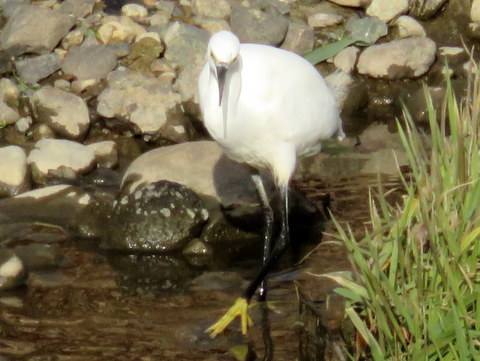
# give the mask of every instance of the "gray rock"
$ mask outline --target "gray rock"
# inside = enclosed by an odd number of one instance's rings
[[[126,70],[124,71],[113,71],[107,76],[108,86],[98,97],[97,113],[107,118],[115,118],[132,124],[135,131],[140,134],[151,134],[171,141],[180,142],[188,139],[186,124],[186,119],[181,110],[181,96],[174,91],[170,82],[145,74]]]
[[[97,45],[74,47],[70,49],[63,62],[62,69],[66,74],[70,74],[81,80],[86,79],[95,79],[97,80],[105,78],[110,71],[114,69],[117,64],[117,58],[115,50],[113,48],[103,45],[95,44]]]
[[[10,289],[18,286],[25,282],[26,273],[22,262],[12,251],[2,247],[0,247],[0,291]]]
[[[230,17],[231,11],[231,7],[230,3],[226,0],[192,0],[192,10],[195,15],[211,18],[222,19],[226,19]]]
[[[2,15],[7,18],[10,18],[15,12],[20,7],[28,5],[31,2],[28,0],[3,0],[1,3]]]
[[[209,39],[209,34],[205,31],[194,26],[177,21],[169,25],[164,34],[160,34],[160,35],[166,46],[165,59],[170,62],[183,68],[192,66],[194,64],[203,64],[204,61]]]
[[[45,86],[34,93],[30,100],[33,108],[35,117],[37,121],[45,123],[58,134],[66,138],[73,139],[82,139],[88,130],[90,123],[88,108],[83,99],[76,95],[50,86]]]
[[[303,55],[313,50],[314,42],[314,33],[313,29],[309,26],[305,24],[291,22],[289,25],[287,33],[284,41],[281,47],[284,49],[291,51],[300,55]]]
[[[23,149],[17,146],[9,146],[0,148],[0,198],[5,196],[10,197],[25,191],[29,186],[28,175],[27,158]]]
[[[78,18],[83,18],[92,13],[94,6],[96,2],[95,0],[66,0],[61,3],[59,10],[64,13],[70,14]]]
[[[15,66],[18,76],[26,83],[33,84],[47,77],[55,72],[61,68],[61,59],[57,53],[50,53],[52,54],[41,55],[36,57],[28,58],[22,60],[18,60],[15,62]]]
[[[73,16],[43,7],[31,5],[19,8],[8,20],[0,36],[0,47],[8,51],[13,56],[29,53],[42,54],[50,53],[66,34],[74,24]]]
[[[159,252],[172,250],[181,248],[191,239],[198,235],[202,226],[208,220],[208,211],[204,208],[201,200],[195,193],[186,187],[179,184],[166,181],[161,181],[139,189],[129,195],[122,195],[116,203],[111,219],[108,223],[109,237],[103,240],[101,246],[107,249],[113,249],[125,251],[140,251]]]
[[[185,185],[200,195],[207,196],[226,206],[234,204],[256,203],[258,198],[248,168],[224,156],[219,146],[214,141],[198,141],[168,146],[152,150],[143,154],[132,162],[126,171],[122,180],[122,193],[133,193],[140,187],[161,180],[167,180]]]
[[[54,245],[38,244],[31,244],[29,245],[23,245],[13,248],[14,253],[20,258],[27,271],[30,271],[35,269],[48,268],[54,267],[59,265],[61,259],[55,246]]]
[[[378,45],[371,46],[361,53],[357,65],[358,73],[365,74],[376,78],[391,79],[397,79],[418,77],[426,73],[435,60],[436,46],[433,41],[425,37],[414,37],[396,40],[391,42]]]
[[[93,152],[84,145],[68,140],[46,139],[42,139],[35,144],[35,149],[31,151],[27,159],[31,169],[32,176],[35,182],[40,183],[44,183],[49,175],[61,178],[73,179],[80,174],[86,173],[94,167],[95,161],[95,156]]]
[[[238,273],[234,272],[205,272],[200,276],[191,281],[191,288],[194,290],[208,290],[212,291],[212,290],[239,289],[244,285],[245,281]]]
[[[233,6],[230,22],[232,30],[239,38],[241,42],[266,44],[271,45],[279,45],[285,38],[288,29],[289,23],[287,19],[283,17],[276,7],[272,6],[267,6],[263,8],[248,8],[242,5],[237,4]]]

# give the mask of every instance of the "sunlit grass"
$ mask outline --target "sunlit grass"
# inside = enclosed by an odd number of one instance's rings
[[[363,239],[355,240],[349,228],[336,223],[340,238],[349,250],[354,272],[327,275],[343,285],[335,291],[347,298],[346,315],[355,326],[357,337],[350,350],[353,359],[394,360],[480,360],[480,276],[479,269],[480,241],[480,158],[479,149],[480,83],[478,75],[470,83],[467,98],[459,104],[453,92],[449,78],[445,81],[446,95],[442,109],[435,112],[429,93],[425,91],[428,109],[430,130],[426,135],[417,129],[409,113],[405,111],[402,123],[398,127],[409,161],[411,173],[408,179],[403,179],[405,194],[401,203],[394,206],[388,203],[382,188],[370,197],[371,222]]]

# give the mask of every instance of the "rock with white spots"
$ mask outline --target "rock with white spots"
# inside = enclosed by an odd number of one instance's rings
[[[8,249],[0,246],[0,291],[2,291],[16,287],[24,283],[26,279],[26,272],[23,264],[19,257],[16,256],[15,253]]]
[[[93,151],[97,165],[97,167],[112,168],[116,166],[118,162],[118,156],[116,143],[113,141],[101,141],[103,142],[94,143],[87,145],[87,149],[88,148]]]
[[[333,61],[336,68],[339,69],[345,73],[350,74],[353,70],[355,66],[358,56],[359,48],[354,46],[350,46],[342,50],[334,57]]]
[[[210,18],[222,19],[226,19],[230,17],[232,9],[230,3],[226,0],[192,0],[192,10],[194,14],[200,16]]]
[[[309,26],[316,29],[337,25],[343,22],[344,18],[340,15],[339,14],[327,13],[315,13],[310,15],[309,14],[307,21]]]
[[[45,86],[35,92],[31,99],[32,104],[36,121],[45,123],[58,134],[66,138],[73,139],[80,139],[87,133],[90,123],[90,119],[88,109],[84,100],[80,97],[74,94],[49,86]]]
[[[6,196],[8,197],[16,195],[28,189],[29,184],[28,177],[27,157],[23,149],[17,146],[8,146],[0,148],[0,198]]]
[[[181,96],[173,90],[171,83],[163,79],[140,73],[127,70],[123,71],[112,71],[107,78],[108,86],[98,97],[97,112],[104,117],[118,119],[132,125],[134,132],[141,134],[151,134],[171,141],[178,142],[188,140],[187,127],[188,123],[181,109]]]
[[[423,27],[417,20],[412,17],[408,16],[401,16],[397,18],[393,24],[398,38],[414,37],[418,36],[423,37],[427,35]]]
[[[33,180],[38,183],[44,183],[49,176],[70,179],[75,178],[78,174],[83,174],[91,170],[95,164],[95,155],[93,151],[86,146],[69,140],[46,139],[42,139],[35,144],[35,149],[31,151],[27,159],[31,169]]]
[[[41,6],[28,5],[24,6],[13,14],[8,20],[0,36],[0,47],[6,50],[10,54],[14,56],[26,53],[45,54],[50,53],[66,34],[74,24],[74,19],[70,15]]]
[[[191,190],[183,185],[166,181],[161,181],[140,188],[128,195],[121,195],[114,204],[114,209],[110,220],[107,224],[109,234],[103,239],[101,244],[102,248],[126,251],[159,252],[169,251],[182,248],[190,240],[199,235],[202,227],[208,219],[209,215],[200,198]]]
[[[358,72],[375,78],[390,79],[414,78],[423,75],[429,70],[435,59],[436,49],[436,44],[428,38],[424,37],[414,37],[396,40],[383,44],[370,46],[361,53],[357,65]]]
[[[408,11],[409,1],[407,0],[373,0],[369,6],[366,11],[367,15],[378,18],[386,23],[394,19],[399,16],[404,14]]]
[[[313,50],[314,44],[314,31],[312,27],[305,24],[299,23],[290,22],[288,30],[284,41],[281,47],[286,50],[296,53],[300,55],[303,55]]]

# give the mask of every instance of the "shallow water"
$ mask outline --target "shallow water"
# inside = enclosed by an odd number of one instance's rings
[[[204,333],[205,329],[233,303],[244,283],[238,274],[248,279],[253,275],[259,252],[254,251],[236,263],[223,265],[223,271],[234,271],[238,273],[215,274],[206,281],[192,285],[190,281],[204,272],[205,268],[193,268],[171,256],[139,256],[107,255],[98,253],[93,246],[79,240],[59,243],[60,252],[66,260],[59,269],[39,271],[30,274],[28,286],[0,294],[0,355],[17,360],[227,360],[262,358],[265,350],[261,329],[268,326],[273,341],[275,360],[320,360],[323,355],[330,360],[338,359],[336,353],[341,347],[342,301],[332,294],[333,284],[306,276],[303,272],[305,268],[318,272],[349,268],[345,251],[340,247],[326,244],[318,247],[300,267],[290,268],[270,277],[269,310],[269,324],[262,323],[262,309],[258,306],[251,308],[254,324],[246,338],[240,334],[236,323],[224,334],[213,340]],[[360,235],[368,216],[368,187],[376,183],[375,177],[345,179],[330,183],[311,180],[295,184],[318,204],[324,204],[327,194],[331,196],[330,208],[341,222],[347,220]],[[312,312],[306,312],[305,302],[300,316],[298,294],[315,306]],[[310,326],[320,323],[326,330],[323,336]],[[334,301],[324,305],[327,297]],[[330,224],[326,232],[333,231]],[[218,264],[213,270],[220,271]],[[320,337],[326,338],[318,344]],[[393,179],[391,186],[398,183]]]

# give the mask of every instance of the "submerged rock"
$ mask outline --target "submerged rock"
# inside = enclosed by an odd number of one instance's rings
[[[181,248],[191,239],[198,235],[203,225],[208,220],[208,213],[199,197],[192,191],[186,187],[179,184],[166,181],[160,181],[139,189],[128,195],[122,195],[115,203],[111,219],[108,223],[108,236],[102,241],[101,248],[119,250],[127,252],[136,251],[159,252],[168,251]]]

